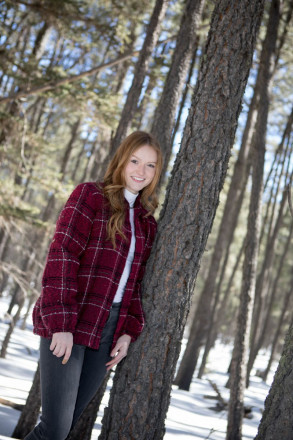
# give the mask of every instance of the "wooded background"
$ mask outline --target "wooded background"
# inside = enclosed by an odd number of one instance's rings
[[[147,321],[146,329],[116,372],[108,410],[105,414],[100,439],[162,439],[172,382],[188,391],[194,373],[202,377],[210,350],[217,339],[234,345],[229,384],[231,391],[227,439],[240,440],[243,411],[243,391],[260,350],[265,349],[271,353],[267,369],[258,373],[266,381],[273,360],[280,359],[286,332],[292,333],[293,252],[292,247],[293,214],[291,189],[292,185],[293,61],[292,0],[187,0],[183,1],[107,0],[18,0],[0,2],[1,31],[0,42],[0,177],[0,295],[10,299],[8,314],[12,317],[0,354],[4,357],[16,321],[25,329],[27,318],[40,291],[42,271],[57,217],[70,192],[80,182],[102,180],[107,162],[123,138],[134,129],[150,130],[159,140],[166,161],[160,189],[161,208],[156,214],[159,224],[157,237],[143,283],[143,298]],[[289,392],[292,388],[293,341],[288,337],[257,439],[293,439],[293,407]],[[40,407],[37,373],[33,390],[14,434],[16,438],[23,437],[34,424]],[[70,438],[89,438],[101,397],[101,390]],[[184,329],[188,342],[178,370],[175,374]]]

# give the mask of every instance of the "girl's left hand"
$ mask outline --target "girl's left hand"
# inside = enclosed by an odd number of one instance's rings
[[[112,351],[111,350],[110,356],[114,358],[106,364],[107,368],[107,372],[109,370],[116,365],[125,357],[126,357],[131,340],[130,336],[126,334],[124,334],[118,339],[116,344]]]

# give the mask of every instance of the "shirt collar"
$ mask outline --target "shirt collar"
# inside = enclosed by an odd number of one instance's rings
[[[128,201],[130,208],[132,208],[133,207],[137,197],[139,194],[140,193],[135,194],[129,191],[128,189],[124,188],[123,190],[125,199]]]

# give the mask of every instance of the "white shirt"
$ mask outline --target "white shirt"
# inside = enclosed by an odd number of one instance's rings
[[[125,188],[124,189],[124,198],[128,201],[129,205],[129,215],[132,235],[131,238],[130,246],[127,258],[123,272],[121,276],[119,284],[113,301],[114,303],[121,302],[126,284],[131,270],[131,266],[133,261],[135,248],[135,243],[136,241],[135,236],[134,213],[133,207],[138,194],[134,194]]]

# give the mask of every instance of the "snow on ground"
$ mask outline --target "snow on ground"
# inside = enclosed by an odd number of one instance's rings
[[[231,347],[218,343],[211,353],[206,373],[203,379],[197,379],[195,375],[189,392],[179,390],[173,385],[171,400],[166,422],[166,432],[164,440],[224,440],[225,436],[227,415],[226,411],[217,412],[210,408],[215,407],[217,401],[206,396],[217,396],[209,381],[215,383],[224,399],[228,401],[229,391],[224,387],[228,377],[226,372],[230,361],[231,353]],[[18,403],[24,404],[37,366],[39,338],[32,333],[32,324],[30,320],[25,331],[17,327],[14,332],[8,348],[6,359],[0,359],[0,397]],[[253,375],[249,389],[245,393],[245,405],[252,407],[252,419],[245,418],[243,428],[243,440],[249,440],[254,439],[261,416],[264,401],[269,389],[269,384],[264,382],[259,378]],[[17,422],[20,412],[5,405],[0,405],[0,436],[10,436]],[[4,314],[7,309],[7,299],[0,298],[0,343],[1,345],[8,327]],[[110,384],[101,405],[100,411],[92,435],[92,440],[98,440],[101,424],[101,418],[109,396]],[[264,369],[267,362],[267,357],[265,353],[258,357],[255,367],[259,369]]]

